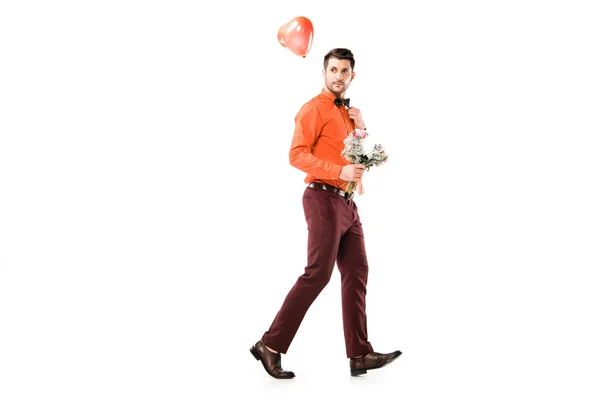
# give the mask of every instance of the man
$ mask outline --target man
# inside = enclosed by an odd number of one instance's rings
[[[268,374],[277,379],[289,379],[295,376],[293,372],[283,370],[281,366],[281,353],[286,353],[308,309],[329,281],[336,261],[341,277],[343,322],[346,350],[352,376],[364,375],[367,370],[384,367],[401,355],[400,350],[387,354],[375,353],[368,340],[365,307],[365,300],[368,269],[362,227],[353,195],[344,190],[349,182],[360,180],[366,168],[361,164],[351,164],[342,157],[343,141],[353,129],[366,129],[360,109],[349,106],[349,99],[345,99],[345,93],[355,76],[353,54],[349,49],[336,48],[325,55],[323,75],[325,86],[319,94],[302,106],[295,119],[295,130],[289,155],[291,165],[307,173],[305,181],[308,185],[303,196],[303,205],[308,228],[308,255],[305,270],[290,291],[270,327],[250,350],[254,357],[261,362]]]

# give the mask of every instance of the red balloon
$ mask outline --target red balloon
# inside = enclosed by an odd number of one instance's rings
[[[297,17],[286,23],[281,26],[278,32],[278,40],[283,47],[286,47],[298,56],[306,57],[312,46],[313,34],[313,26],[311,21],[305,17]]]

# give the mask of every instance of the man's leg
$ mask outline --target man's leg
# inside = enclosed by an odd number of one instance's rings
[[[352,208],[354,217],[352,225],[341,238],[337,256],[337,263],[341,276],[342,305],[344,333],[348,358],[364,355],[374,351],[368,340],[366,310],[366,289],[368,274],[368,265],[361,222],[355,205],[352,201],[348,206]]]
[[[388,365],[401,355],[401,351],[395,351],[391,353],[380,353],[374,352],[367,335],[366,301],[366,289],[368,273],[368,265],[364,242],[364,237],[362,227],[356,206],[352,201],[351,204],[354,216],[353,223],[341,238],[337,260],[338,267],[340,271],[342,280],[342,301],[344,328],[347,355],[349,359],[351,376],[358,376],[366,374],[368,370],[381,368]]]
[[[304,274],[299,277],[287,296],[269,329],[262,337],[263,343],[270,348],[282,353],[286,353],[308,309],[329,281],[332,273],[342,231],[340,212],[344,210],[337,210],[335,199],[339,195],[329,192],[307,188],[303,197],[303,205],[308,228],[307,264]]]

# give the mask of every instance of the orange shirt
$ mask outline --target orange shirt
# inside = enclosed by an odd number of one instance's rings
[[[347,110],[343,105],[339,107],[334,104],[335,95],[323,89],[321,93],[310,100],[302,106],[295,119],[295,129],[289,154],[289,159],[291,165],[307,173],[304,180],[306,183],[315,182],[325,183],[343,189],[349,183],[339,178],[343,165],[351,164],[340,154],[344,148],[344,139],[355,129],[354,122],[349,118]]]

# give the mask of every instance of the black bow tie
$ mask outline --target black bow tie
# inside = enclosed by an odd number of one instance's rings
[[[334,103],[335,105],[339,107],[343,104],[347,107],[351,106],[350,105],[350,100],[349,98],[343,99],[343,100],[339,98],[335,98]]]

